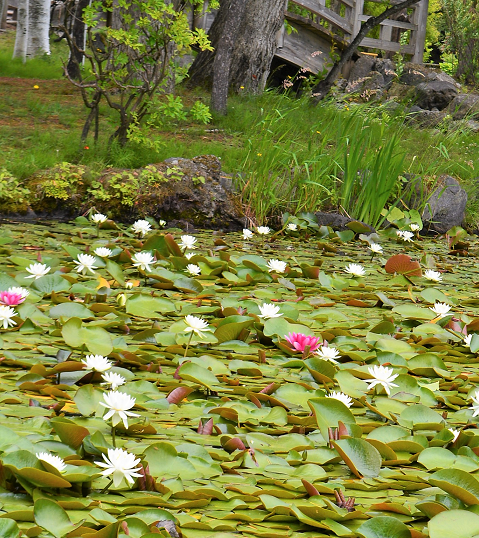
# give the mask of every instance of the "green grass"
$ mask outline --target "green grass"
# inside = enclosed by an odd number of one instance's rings
[[[6,32],[0,36],[0,72],[2,77],[9,77],[28,78],[45,80],[49,80],[62,78],[62,60],[68,60],[68,50],[64,41],[55,44],[52,38],[50,44],[51,50],[51,54],[35,58],[23,63],[21,59],[16,58],[12,58],[13,54],[15,37],[15,32]]]
[[[473,194],[479,159],[477,136],[466,131],[421,130],[404,124],[404,113],[393,115],[386,108],[379,105],[325,102],[313,108],[306,99],[291,99],[274,91],[267,91],[262,96],[240,95],[230,97],[228,116],[214,118],[210,125],[172,121],[152,134],[161,138],[162,146],[157,150],[131,144],[123,148],[107,146],[108,137],[114,129],[116,120],[115,112],[101,107],[100,141],[96,146],[90,136],[85,145],[80,143],[80,132],[87,113],[79,94],[62,76],[60,56],[66,56],[65,43],[54,44],[54,51],[50,57],[31,60],[25,65],[10,61],[14,33],[0,35],[0,69],[7,77],[25,77],[4,84],[0,91],[0,165],[20,179],[64,161],[88,165],[97,170],[107,166],[135,168],[171,157],[191,157],[201,154],[214,154],[221,158],[224,171],[234,176],[248,212],[262,224],[286,211],[293,213],[303,210],[336,209],[341,205],[344,172],[347,167],[349,148],[355,148],[357,133],[367,132],[367,144],[364,149],[365,157],[374,155],[402,130],[396,148],[405,155],[403,172],[423,177],[427,185],[434,185],[440,175],[449,174],[459,179],[466,190]],[[196,91],[190,92],[180,87],[178,91],[188,108],[199,98],[207,104],[209,95]],[[473,226],[479,220],[479,201],[472,195],[468,210],[468,221]],[[45,79],[36,91],[29,79]],[[377,162],[376,167],[386,179],[387,174]],[[393,185],[392,192],[397,198],[399,191]],[[348,210],[355,206],[353,199]]]

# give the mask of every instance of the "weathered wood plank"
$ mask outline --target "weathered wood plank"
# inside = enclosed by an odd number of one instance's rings
[[[364,0],[356,0],[352,15],[353,31],[351,36],[351,40],[357,35],[359,31],[361,26],[361,22],[359,18],[361,14],[362,15],[364,7]]]
[[[380,27],[380,39],[386,41],[391,41],[392,39],[392,34],[393,26],[383,25],[381,26]]]
[[[315,0],[291,0],[293,3],[301,6],[315,14],[323,18],[328,22],[339,28],[345,32],[351,35],[353,28],[351,22],[338,15],[333,11],[326,7],[321,5]]]
[[[331,44],[334,42],[335,46],[341,50],[347,46],[347,40],[345,39],[341,40],[337,35],[337,34],[324,26],[307,18],[290,12],[286,12],[286,17],[290,24],[294,23],[301,28],[297,29],[301,33],[303,28],[319,35],[319,39],[327,38]]]
[[[324,69],[331,61],[329,55],[331,48],[331,39],[326,36],[322,37],[316,32],[307,29],[294,23],[291,25],[299,31],[284,35],[283,46],[276,51],[275,56],[293,64],[299,66],[309,69],[315,74]]]
[[[414,53],[412,61],[416,63],[422,63],[423,61],[426,33],[427,18],[428,10],[428,0],[421,0],[417,6],[414,15],[414,21],[417,26],[417,32],[413,32],[412,38],[414,39]]]
[[[382,49],[387,51],[400,52],[408,54],[414,54],[414,46],[410,44],[408,45],[401,45],[400,43],[387,41],[371,38],[364,38],[361,43],[361,46],[372,48]]]
[[[387,19],[382,22],[381,21],[381,26],[387,26],[399,28],[409,30],[417,30],[417,25],[413,23],[410,23],[398,21],[390,19]],[[367,15],[360,15],[358,19],[362,22],[366,21],[371,17]]]

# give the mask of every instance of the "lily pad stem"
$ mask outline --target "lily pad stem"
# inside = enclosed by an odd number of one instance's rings
[[[189,340],[188,340],[185,351],[184,355],[184,359],[187,355],[187,351],[188,353],[189,346],[191,342],[193,334],[193,330],[190,334]]]
[[[113,479],[110,480],[110,481],[101,492],[101,494],[102,494],[106,493],[113,483]]]
[[[116,430],[115,426],[112,426],[111,430],[112,440],[113,447],[116,448]]]

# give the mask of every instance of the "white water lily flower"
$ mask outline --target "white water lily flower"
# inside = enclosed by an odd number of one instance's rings
[[[329,394],[325,396],[328,398],[332,398],[340,401],[345,404],[348,408],[352,406],[353,403],[352,398],[342,392],[339,392],[333,391]]]
[[[372,242],[368,248],[370,249],[372,253],[378,254],[383,252],[383,248],[380,244]]]
[[[22,287],[9,287],[7,291],[9,293],[13,294],[20,295],[22,299],[25,299],[30,293],[30,291]]]
[[[368,391],[377,385],[382,385],[386,391],[387,394],[390,395],[390,389],[393,387],[398,387],[398,385],[392,382],[398,377],[399,374],[393,374],[393,369],[381,365],[379,366],[376,365],[368,368],[369,373],[373,376],[374,379],[365,380],[368,384]]]
[[[127,421],[128,417],[138,417],[141,415],[128,411],[135,405],[136,399],[128,394],[116,391],[110,391],[106,394],[102,394],[106,403],[100,402],[101,405],[109,409],[109,410],[103,418],[106,422],[110,418],[112,418],[112,425],[115,426],[122,420],[125,429],[128,429],[128,423]]]
[[[77,265],[76,270],[79,273],[85,274],[88,271],[94,275],[94,269],[99,269],[94,264],[96,260],[95,256],[87,254],[78,254],[77,259],[72,261]]]
[[[194,276],[197,276],[201,274],[201,269],[198,265],[194,264],[188,264],[186,267],[187,272]]]
[[[105,462],[95,462],[95,464],[106,469],[100,473],[104,476],[111,476],[115,488],[118,487],[123,479],[124,477],[129,484],[133,484],[134,480],[133,477],[141,477],[143,474],[138,473],[141,469],[140,467],[134,468],[140,462],[140,458],[136,458],[136,456],[120,448],[113,449],[108,449],[108,459],[103,453],[102,456]]]
[[[473,412],[474,410],[473,417],[474,417],[478,415],[479,413],[479,393],[477,390],[474,395],[472,397],[473,402],[472,407]]]
[[[168,223],[164,220],[162,219],[161,218],[158,222],[159,225],[163,227]]]
[[[260,226],[256,228],[258,229],[257,230],[258,234],[262,235],[266,235],[270,233],[270,228],[266,226]]]
[[[106,247],[99,247],[94,250],[95,255],[101,258],[103,257],[105,258],[109,257],[112,254],[112,250]]]
[[[277,259],[271,259],[267,262],[268,270],[269,272],[274,271],[280,273],[284,273],[286,269],[287,265],[287,263],[279,260]]]
[[[424,277],[429,280],[436,282],[440,282],[442,280],[442,276],[440,272],[428,269],[424,273]]]
[[[449,312],[451,308],[448,304],[439,302],[436,302],[433,307],[429,307],[429,309],[433,311],[435,314],[441,318],[445,317]]]
[[[51,269],[52,268],[46,265],[47,264],[37,263],[32,263],[28,268],[27,266],[26,271],[30,273],[30,275],[24,278],[32,278],[37,279],[42,277],[46,275]]]
[[[186,257],[189,261],[195,254],[191,252],[187,252],[185,254],[184,252],[185,259]]]
[[[184,330],[184,332],[191,332],[197,334],[201,338],[203,338],[203,332],[211,332],[211,330],[208,326],[208,322],[205,320],[199,317],[191,315],[187,315],[184,319],[187,326]]]
[[[4,305],[0,305],[0,324],[3,324],[3,328],[6,329],[12,326],[12,327],[16,325],[16,322],[11,319],[13,317],[17,315],[16,311],[12,307]]]
[[[126,379],[124,377],[117,373],[113,372],[107,372],[102,375],[102,378],[105,382],[100,384],[103,385],[109,385],[111,386],[111,390],[116,391],[117,388],[125,383],[126,383]]]
[[[396,233],[398,237],[404,241],[408,242],[412,242],[413,240],[414,235],[412,232],[408,231],[404,231],[398,230]]]
[[[359,264],[351,263],[349,265],[344,268],[345,272],[354,276],[362,277],[366,274],[366,270]]]
[[[96,355],[90,354],[85,357],[81,362],[88,370],[93,370],[99,372],[104,372],[110,369],[113,365],[113,363],[105,357],[101,355]]]
[[[107,216],[103,214],[99,213],[92,215],[91,218],[92,221],[99,225],[107,220]]]
[[[254,234],[251,230],[245,228],[242,233],[244,241],[252,238]]]
[[[66,465],[63,459],[60,457],[47,452],[43,452],[39,453],[36,453],[36,457],[40,460],[45,462],[49,464],[53,467],[57,469],[61,473],[65,471]]]
[[[327,345],[323,345],[314,353],[324,360],[330,361],[331,362],[338,365],[338,361],[336,359],[340,357],[340,354],[338,350],[334,347],[326,346]]]
[[[197,240],[194,236],[188,235],[182,235],[181,237],[181,241],[179,245],[182,248],[186,250],[187,249],[193,249],[197,248],[195,244],[196,244]]]
[[[463,340],[465,346],[470,347],[473,334],[469,334],[465,336]]]
[[[155,260],[151,253],[147,251],[144,251],[137,253],[132,256],[133,265],[139,269],[150,272],[151,270],[150,265],[154,264]]]
[[[264,318],[265,320],[279,317],[283,315],[280,311],[279,307],[271,303],[263,303],[263,305],[259,306],[260,313],[259,316],[260,318]]]
[[[297,231],[298,227],[297,224],[293,223],[289,223],[286,228],[289,231]]]
[[[146,220],[138,220],[133,223],[132,228],[133,232],[142,236],[143,237],[149,232],[150,232],[152,228],[150,223]]]
[[[451,428],[448,428],[448,432],[449,430],[453,435],[454,436],[452,441],[450,442],[454,443],[456,441],[460,434],[461,433],[460,430],[455,429]]]
[[[420,230],[420,226],[419,225],[415,223],[411,223],[410,226],[410,230],[413,232],[415,232]]]

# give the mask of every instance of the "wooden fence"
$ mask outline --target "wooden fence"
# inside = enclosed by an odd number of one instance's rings
[[[328,68],[332,63],[331,50],[342,50],[358,33],[362,23],[370,17],[364,13],[364,0],[285,0],[285,15],[286,25],[278,32],[276,57],[295,65],[309,69],[316,73]],[[361,43],[361,47],[411,55],[413,63],[422,63],[424,50],[428,5],[428,0],[421,0],[411,7],[396,20],[386,19],[380,25],[378,37],[366,37]],[[195,16],[194,26],[208,30],[214,18],[214,14],[205,11]],[[367,0],[371,2],[382,4],[386,7],[384,0]],[[401,44],[399,40],[401,35],[406,43]]]

